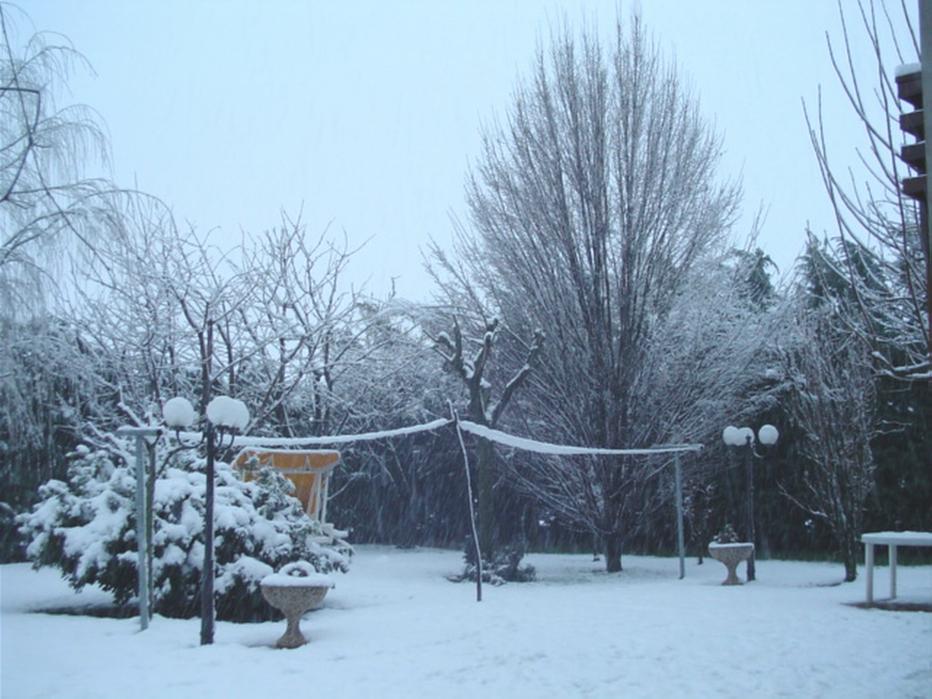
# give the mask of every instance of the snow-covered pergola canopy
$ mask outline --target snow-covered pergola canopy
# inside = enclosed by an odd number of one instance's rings
[[[459,426],[464,431],[507,447],[549,455],[605,455],[609,456],[628,455],[648,456],[669,453],[698,452],[703,448],[701,444],[668,444],[645,448],[618,449],[558,444],[521,437],[465,420],[459,420]],[[288,438],[264,437],[247,435],[237,436],[233,439],[233,446],[274,449],[284,449],[343,444],[392,438],[432,431],[454,424],[454,420],[442,418],[427,423],[388,430],[355,434]],[[201,432],[180,432],[179,437],[185,441],[197,441],[201,439]]]

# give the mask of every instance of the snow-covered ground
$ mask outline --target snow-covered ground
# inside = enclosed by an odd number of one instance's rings
[[[0,693],[4,699],[40,697],[95,698],[196,697],[203,699],[245,697],[742,697],[932,697],[932,613],[865,610],[848,604],[864,600],[864,581],[840,585],[841,565],[769,561],[758,561],[757,582],[739,587],[721,587],[725,567],[711,560],[700,566],[689,560],[686,580],[677,580],[675,559],[626,556],[624,573],[608,575],[586,555],[530,555],[527,560],[538,568],[539,582],[484,588],[484,602],[474,602],[474,585],[449,583],[443,577],[461,569],[459,552],[361,546],[349,574],[339,576],[322,609],[306,616],[301,626],[311,643],[293,651],[272,648],[285,623],[218,624],[214,646],[198,646],[199,620],[154,619],[148,631],[138,632],[138,621],[35,613],[36,609],[107,601],[105,593],[90,589],[76,596],[51,570],[33,571],[25,563],[1,566]],[[898,568],[900,597],[932,599],[932,566]],[[880,597],[887,594],[887,568],[879,568],[875,586]]]

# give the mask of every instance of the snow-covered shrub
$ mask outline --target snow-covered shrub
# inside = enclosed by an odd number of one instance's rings
[[[522,566],[521,561],[526,553],[526,544],[520,541],[509,546],[501,546],[494,551],[492,561],[483,560],[482,569],[482,581],[498,586],[510,582],[533,582],[536,578],[536,569],[530,564]],[[452,582],[476,581],[477,572],[475,546],[472,538],[466,538],[464,546],[465,569],[461,575],[447,576]]]
[[[28,545],[26,551],[35,566],[57,566],[75,589],[94,582],[113,593],[116,604],[125,604],[136,595],[137,544],[135,526],[135,482],[132,468],[106,451],[93,451],[82,447],[73,454],[67,482],[52,480],[40,487],[40,499],[31,512],[18,516],[18,523]],[[228,464],[217,463],[215,514],[216,608],[219,619],[242,621],[270,619],[276,614],[262,599],[258,581],[294,559],[308,561],[319,573],[347,572],[352,549],[341,542],[330,545],[316,543],[323,533],[319,524],[304,515],[300,502],[292,496],[292,483],[271,469],[259,468],[254,481],[243,482]],[[175,454],[156,478],[153,497],[153,542],[152,549],[153,611],[167,616],[190,617],[198,614],[203,545],[205,480],[203,459],[188,451]]]

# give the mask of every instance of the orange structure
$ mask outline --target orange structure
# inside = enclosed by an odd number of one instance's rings
[[[247,447],[238,454],[234,462],[234,467],[244,472],[246,481],[251,478],[249,463],[254,457],[260,465],[271,466],[291,481],[295,486],[295,497],[301,501],[308,516],[321,523],[325,522],[330,473],[341,461],[340,451],[330,450],[278,450],[255,447]]]

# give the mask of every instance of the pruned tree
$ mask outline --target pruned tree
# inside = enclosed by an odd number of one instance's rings
[[[493,398],[492,385],[486,377],[486,372],[499,332],[499,321],[494,319],[486,325],[482,338],[477,341],[478,348],[472,358],[467,356],[462,333],[458,320],[454,317],[452,338],[445,332],[439,333],[436,339],[437,350],[443,358],[445,367],[460,378],[468,393],[468,403],[467,414],[470,420],[486,427],[495,428],[518,390],[526,383],[543,345],[545,333],[537,329],[528,347],[525,361],[505,385],[497,399]],[[494,557],[495,533],[494,487],[497,474],[494,443],[487,439],[478,438],[477,460],[478,490],[479,547],[484,560],[492,562]]]

